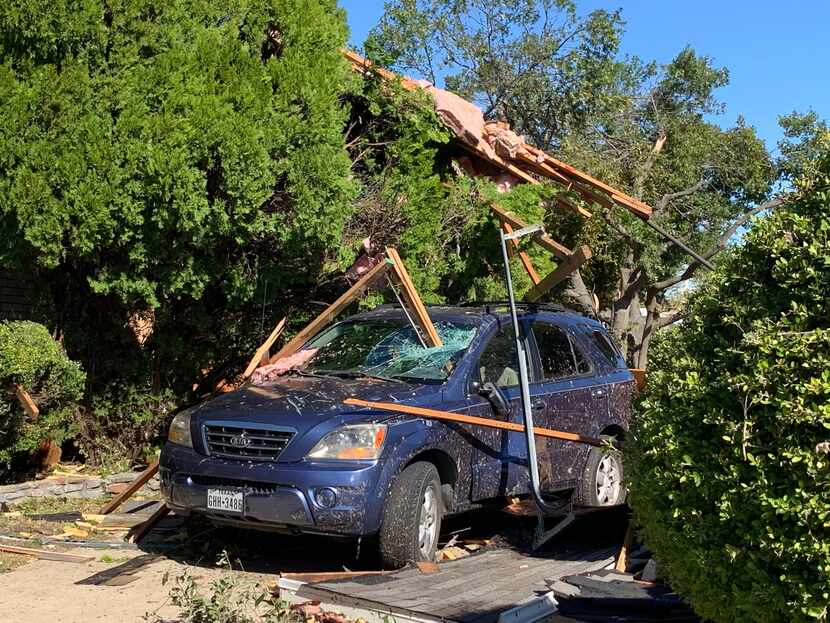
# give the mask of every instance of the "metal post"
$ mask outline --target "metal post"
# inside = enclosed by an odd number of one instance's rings
[[[528,469],[531,482],[531,491],[540,512],[557,512],[562,510],[562,504],[548,504],[543,498],[541,493],[536,450],[534,428],[529,389],[529,379],[527,365],[528,360],[523,337],[518,320],[506,241],[517,237],[518,231],[507,236],[500,230],[500,237],[505,269],[505,276],[511,315],[518,358],[521,395],[521,402],[526,436]],[[541,225],[520,230],[523,234],[530,234],[541,229]]]

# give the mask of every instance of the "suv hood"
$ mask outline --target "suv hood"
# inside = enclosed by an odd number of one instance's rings
[[[293,427],[300,436],[312,428],[327,420],[353,412],[355,408],[342,403],[347,398],[352,397],[366,400],[400,402],[421,401],[428,396],[441,393],[443,386],[438,384],[415,384],[403,382],[390,382],[368,378],[346,379],[334,377],[309,377],[292,375],[259,385],[249,384],[238,390],[221,396],[200,405],[193,411],[193,422],[200,427],[206,420],[222,420],[242,424],[266,424]]]

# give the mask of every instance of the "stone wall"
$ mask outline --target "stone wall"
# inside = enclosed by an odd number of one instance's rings
[[[117,494],[123,491],[139,474],[138,472],[127,472],[100,478],[75,475],[62,475],[52,476],[42,479],[4,486],[0,486],[0,507],[18,504],[28,499],[48,496],[74,498],[98,498],[108,494]],[[157,494],[159,487],[158,477],[156,474],[136,495],[152,495]]]

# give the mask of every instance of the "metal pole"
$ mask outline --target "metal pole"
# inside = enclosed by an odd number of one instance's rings
[[[520,331],[511,276],[505,234],[500,231],[500,239],[503,255],[505,270],[505,276],[512,322],[518,358],[521,395],[521,402],[526,436],[528,469],[531,482],[531,492],[540,511],[557,512],[563,508],[560,504],[551,505],[545,502],[541,494],[535,441],[534,424],[532,413],[529,388],[529,379],[527,365],[527,355],[525,347],[525,341]]]

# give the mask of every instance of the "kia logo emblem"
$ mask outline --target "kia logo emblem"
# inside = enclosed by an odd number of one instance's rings
[[[244,435],[232,436],[229,441],[231,445],[235,447],[244,448],[248,447],[252,444],[252,440]]]

